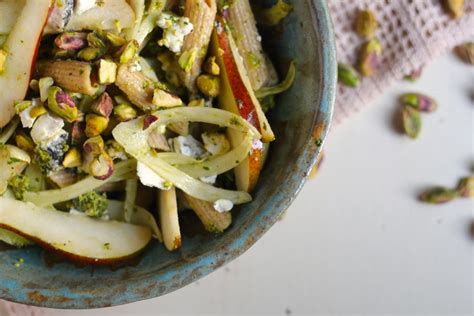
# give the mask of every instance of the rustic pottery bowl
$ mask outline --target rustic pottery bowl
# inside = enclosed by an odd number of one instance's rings
[[[297,79],[292,89],[278,99],[278,107],[270,114],[271,122],[278,140],[273,144],[269,159],[254,196],[254,201],[241,209],[229,230],[219,237],[202,236],[186,237],[181,251],[174,253],[167,252],[162,245],[156,243],[151,246],[137,264],[114,271],[109,268],[77,267],[68,263],[57,263],[52,267],[46,262],[42,250],[35,247],[20,250],[0,247],[0,298],[21,303],[46,307],[87,309],[124,304],[160,296],[180,288],[212,272],[238,256],[249,248],[273,225],[296,197],[317,157],[328,131],[334,102],[336,78],[336,65],[335,46],[328,7],[325,0],[293,0],[294,10],[281,29],[272,36],[276,41],[271,50],[273,60],[278,61],[296,60],[298,69]],[[19,268],[14,266],[20,258],[25,259]]]

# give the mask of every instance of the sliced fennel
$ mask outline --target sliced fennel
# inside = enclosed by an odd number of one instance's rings
[[[129,223],[150,228],[153,234],[153,237],[157,239],[162,243],[162,235],[160,230],[155,219],[151,213],[145,209],[139,206],[133,205],[132,211],[130,215],[130,219],[127,221],[124,216],[125,216],[124,209],[124,202],[113,200],[108,200],[108,206],[107,213],[110,220],[123,221],[129,222]]]
[[[295,63],[293,60],[290,64],[286,78],[282,82],[277,85],[270,87],[264,87],[256,91],[255,94],[256,96],[259,100],[271,95],[273,95],[281,93],[287,90],[292,86],[296,76],[296,68]]]
[[[151,151],[135,156],[132,154],[136,159],[151,169],[162,178],[170,182],[183,191],[196,198],[206,201],[213,202],[222,199],[230,200],[235,204],[240,204],[249,202],[252,198],[248,193],[239,191],[233,191],[217,188],[197,180],[153,155]],[[125,150],[128,149],[124,146]]]
[[[156,26],[157,21],[163,10],[166,4],[166,0],[151,0],[147,10],[144,15],[139,27],[135,27],[132,32],[128,34],[128,38],[135,40],[139,43],[141,49],[145,46],[147,36],[151,33]],[[142,9],[141,2],[138,6],[139,9]]]
[[[174,153],[161,153],[157,154],[157,157],[170,164],[176,164],[176,167],[180,170],[195,178],[205,177],[222,174],[234,168],[242,162],[247,157],[249,152],[252,148],[252,138],[248,133],[242,142],[233,149],[224,155],[212,156],[208,159],[201,161],[196,160],[180,154]],[[175,163],[177,162],[183,162],[181,163]]]
[[[158,119],[151,124],[148,128],[158,125],[166,125],[171,123],[182,122],[182,121],[206,123],[234,129],[244,132],[248,132],[256,139],[260,139],[261,136],[257,129],[241,117],[230,112],[221,109],[202,107],[177,107],[175,108],[159,111],[153,113]]]
[[[27,192],[25,195],[25,201],[33,203],[38,206],[42,207],[52,205],[61,202],[70,200],[98,188],[106,183],[117,182],[133,177],[136,163],[134,160],[128,160],[116,164],[113,175],[105,180],[98,180],[91,176],[88,177],[69,186],[59,189],[42,191],[40,192]]]
[[[126,181],[125,194],[126,194],[124,203],[123,207],[124,215],[124,219],[126,222],[130,222],[134,211],[135,206],[135,202],[137,194],[138,181],[135,179],[130,179]]]
[[[10,138],[13,134],[17,127],[18,127],[20,120],[18,116],[17,116],[11,120],[8,124],[7,126],[6,126],[2,129],[0,129],[0,144],[5,144]]]
[[[152,152],[147,143],[147,131],[152,130],[151,127],[156,124],[164,125],[176,122],[189,121],[213,124],[234,129],[246,133],[251,140],[260,138],[259,132],[246,121],[239,116],[223,110],[210,108],[192,108],[182,107],[154,112],[153,115],[158,119],[151,124],[147,130],[143,130],[143,117],[135,120],[119,124],[113,131],[113,135],[116,141],[120,143],[124,148],[126,152],[151,169],[162,178],[168,181],[191,196],[205,201],[212,202],[222,199],[231,201],[235,204],[241,204],[251,201],[251,196],[245,192],[226,190],[214,187],[210,185],[197,180],[190,175],[169,164]],[[229,163],[229,161],[222,161],[216,160],[216,164],[222,171],[228,168],[221,163]],[[251,142],[244,143],[245,146],[251,146]],[[193,166],[191,171],[198,173]],[[242,152],[247,154],[248,150]],[[202,172],[207,171],[202,168]]]

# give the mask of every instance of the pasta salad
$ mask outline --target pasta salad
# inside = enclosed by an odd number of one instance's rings
[[[182,243],[180,219],[185,212],[192,212],[206,231],[213,234],[223,233],[232,223],[232,210],[238,205],[250,202],[272,142],[276,139],[265,113],[274,105],[274,97],[291,86],[295,76],[295,65],[290,63],[285,79],[280,81],[274,66],[263,48],[257,25],[268,28],[277,26],[291,11],[291,6],[284,1],[214,0],[55,0],[0,0],[0,240],[15,247],[37,244],[68,259],[89,264],[106,265],[124,261],[142,252],[152,239],[157,239],[171,252],[179,249]]]

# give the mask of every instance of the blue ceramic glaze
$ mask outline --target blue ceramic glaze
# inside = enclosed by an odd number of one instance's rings
[[[107,268],[77,267],[67,263],[61,263],[48,268],[44,262],[42,250],[35,247],[21,250],[13,249],[0,249],[0,297],[7,300],[33,305],[58,308],[94,308],[124,304],[160,296],[180,288],[212,272],[237,257],[249,248],[274,224],[295,198],[313,165],[327,134],[331,118],[335,94],[336,76],[336,64],[335,45],[329,12],[325,0],[293,0],[294,11],[285,22],[281,32],[277,36],[277,42],[272,54],[273,60],[297,60],[298,74],[294,87],[278,99],[278,106],[271,114],[271,122],[278,139],[272,146],[271,154],[254,196],[254,201],[242,208],[229,230],[219,237],[198,236],[184,239],[182,250],[176,253],[169,253],[160,245],[155,243],[149,248],[140,262],[135,266],[120,269],[114,272]],[[22,257],[24,262],[19,268],[14,265]]]

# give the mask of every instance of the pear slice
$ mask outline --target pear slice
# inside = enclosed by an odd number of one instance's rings
[[[135,13],[126,0],[102,0],[100,5],[94,5],[94,7],[78,14],[78,12],[74,13],[66,26],[66,30],[70,31],[89,30],[119,30],[133,26],[135,19]]]
[[[50,6],[50,0],[27,0],[4,46],[7,53],[6,61],[4,66],[5,70],[0,75],[0,128],[4,127],[11,119],[15,113],[13,101],[19,100],[23,100],[27,92],[33,67],[36,59],[38,48],[44,27],[48,18]]]
[[[0,2],[0,34],[9,34],[14,25],[19,14],[20,14],[26,0],[4,0]]]
[[[221,70],[221,91],[218,98],[220,106],[223,109],[239,115],[258,129],[262,135],[263,142],[270,142],[274,140],[275,136],[270,126],[258,100],[252,88],[246,71],[234,40],[231,34],[225,25],[225,20],[221,17],[217,17],[211,43],[211,49]],[[263,145],[261,141],[257,140],[253,144],[251,153],[235,169],[236,181],[237,189],[243,191],[250,192],[255,188],[263,166]],[[228,130],[228,135],[232,146],[234,147],[241,143],[244,137],[242,133],[232,130]]]
[[[114,221],[107,221],[89,218],[85,216],[72,214],[38,207],[32,204],[19,201],[13,199],[0,197],[0,227],[18,234],[38,244],[42,247],[75,262],[96,265],[106,265],[119,263],[127,260],[141,252],[151,240],[152,234],[150,228]]]

